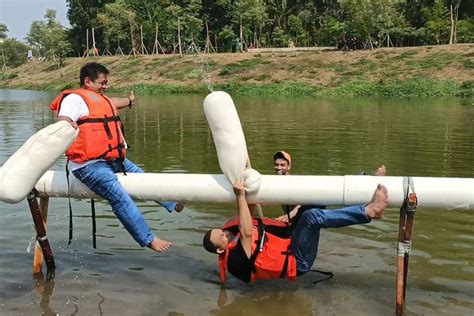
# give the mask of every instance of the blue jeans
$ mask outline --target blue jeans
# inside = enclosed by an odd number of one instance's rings
[[[369,223],[370,221],[365,214],[365,205],[357,205],[335,210],[311,209],[304,211],[294,229],[292,237],[292,247],[296,260],[298,276],[307,273],[311,268],[315,260],[317,255],[320,232],[320,228],[335,228],[348,226],[358,224]]]
[[[75,177],[78,179],[99,196],[107,200],[110,204],[114,213],[127,230],[139,245],[143,247],[149,245],[155,237],[140,211],[131,198],[118,181],[116,173],[122,172],[121,165],[119,161],[106,162],[101,160],[72,171]],[[124,165],[126,173],[144,173],[144,171],[129,160],[125,158]],[[176,204],[175,202],[157,202],[163,205],[169,212],[173,211]]]

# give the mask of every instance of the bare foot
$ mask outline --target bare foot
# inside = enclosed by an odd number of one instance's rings
[[[182,202],[178,202],[175,207],[175,211],[178,213],[181,213],[179,212],[183,211],[184,207],[185,207],[186,203]]]
[[[374,172],[374,176],[386,176],[386,167],[383,165],[379,166]]]
[[[370,219],[378,219],[382,218],[383,213],[388,203],[388,192],[385,186],[378,184],[377,188],[374,193],[370,202],[365,206],[365,212],[366,216]]]
[[[168,250],[171,245],[171,243],[165,240],[163,240],[157,237],[155,237],[153,241],[148,245],[148,247],[155,251],[159,252],[163,252],[167,250]]]

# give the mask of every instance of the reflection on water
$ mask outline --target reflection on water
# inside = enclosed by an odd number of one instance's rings
[[[236,210],[233,205],[192,204],[181,214],[169,214],[152,203],[140,202],[139,206],[154,231],[161,237],[174,242],[171,250],[161,255],[138,248],[117,220],[106,203],[96,203],[98,249],[92,249],[90,206],[87,201],[73,200],[74,220],[74,241],[67,247],[68,227],[67,199],[51,199],[48,222],[48,234],[58,268],[54,277],[36,276],[31,280],[32,255],[25,251],[32,234],[31,219],[26,201],[15,205],[1,204],[0,237],[0,315],[29,315],[46,314],[87,315],[127,314],[138,315],[240,315],[244,313],[254,315],[326,315],[343,314],[386,315],[394,312],[396,247],[398,210],[388,210],[384,220],[366,225],[323,231],[316,268],[333,272],[335,278],[314,285],[315,275],[304,276],[295,283],[277,281],[248,286],[230,278],[223,297],[217,273],[217,259],[201,249],[202,234],[210,227],[221,225]],[[265,174],[272,173],[272,153],[281,148],[293,153],[293,174],[353,174],[361,170],[370,171],[381,163],[387,166],[389,175],[474,177],[474,108],[456,100],[335,100],[309,98],[289,99],[267,98],[263,99],[235,98],[254,168]],[[472,211],[445,212],[421,209],[416,214],[407,293],[407,307],[410,314],[436,314],[467,315],[474,309],[474,240]],[[130,158],[147,171],[158,172],[220,173],[211,133],[202,112],[203,96],[170,96],[141,97],[134,111],[123,111],[127,141],[131,144]],[[47,107],[55,94],[26,91],[0,90],[0,165],[33,133],[54,121]],[[279,216],[279,207],[264,206],[265,215]],[[64,170],[63,158],[52,169]]]
[[[42,310],[42,314],[47,316],[58,315],[58,313],[54,312],[49,305],[50,303],[50,297],[52,296],[54,288],[54,273],[47,273],[46,277],[43,277],[43,273],[33,273],[34,286],[37,293],[41,298],[40,306]]]

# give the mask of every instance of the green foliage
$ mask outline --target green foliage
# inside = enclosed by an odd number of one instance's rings
[[[425,7],[421,10],[422,15],[425,22],[426,32],[427,37],[433,42],[437,44],[447,43],[448,41],[450,27],[449,14],[448,9],[445,4],[442,0],[434,0],[433,6],[429,6]]]
[[[0,42],[0,47],[3,51],[3,55],[5,59],[6,66],[11,67],[16,67],[27,62],[27,55],[29,47],[23,43],[15,39],[5,39],[2,44]],[[3,65],[3,61],[0,53],[0,65]]]
[[[360,96],[391,97],[429,97],[450,96],[454,96],[459,94],[462,88],[452,81],[435,81],[424,79],[409,79],[411,80],[396,81],[373,83],[359,80],[349,81],[338,86],[332,90],[332,94],[337,95]]]
[[[74,52],[72,55],[76,56],[83,54],[86,48],[86,30],[89,29],[89,40],[91,40],[91,36],[90,32],[92,27],[98,27],[97,23],[94,22],[99,11],[108,3],[115,2],[115,0],[66,0],[68,8],[67,15],[71,28],[69,34],[69,41]],[[102,31],[99,27],[96,31],[95,37],[98,49],[102,50],[104,41],[102,35]]]
[[[59,57],[59,66],[61,67],[64,59],[71,50],[71,46],[67,38],[67,30],[63,28],[56,19],[56,11],[49,9],[47,9],[45,16],[46,21],[33,21],[30,28],[27,38],[28,43],[37,49],[42,56],[54,60]]]
[[[131,48],[128,42],[124,42],[129,38],[131,32],[137,31],[138,27],[136,20],[136,16],[135,12],[129,9],[125,3],[121,2],[116,2],[114,3],[106,4],[97,16],[96,18],[96,22],[103,30],[105,48],[110,50],[112,46],[116,47],[127,48],[129,51]],[[133,41],[135,41],[137,34],[133,34]],[[133,46],[137,46],[135,42]]]
[[[448,5],[458,0],[323,0],[319,1],[257,0],[192,0],[180,1],[162,0],[67,0],[69,21],[72,27],[69,33],[69,39],[74,51],[75,56],[84,54],[86,39],[86,29],[95,28],[96,45],[101,52],[107,47],[112,53],[120,45],[127,54],[134,46],[137,50],[140,46],[140,27],[143,31],[143,42],[149,53],[154,48],[155,34],[163,49],[169,52],[176,51],[178,42],[178,19],[182,46],[185,52],[192,42],[203,50],[207,34],[207,24],[211,42],[220,51],[230,51],[232,40],[242,39],[244,49],[250,46],[262,47],[271,46],[277,47],[318,45],[322,46],[346,44],[355,41],[357,48],[376,46],[405,46],[447,43],[450,30],[450,23]],[[474,41],[474,1],[462,0],[460,4],[457,42],[465,43]]]
[[[7,37],[8,29],[7,25],[6,25],[2,23],[0,23],[0,39],[6,39]]]
[[[474,41],[474,16],[473,18],[459,21],[457,27],[457,42],[460,43],[473,43]]]
[[[237,62],[239,63],[230,64],[226,65],[219,73],[220,76],[226,76],[247,72],[253,70],[257,65],[261,64],[261,59],[257,58],[253,58],[255,59],[248,59]]]

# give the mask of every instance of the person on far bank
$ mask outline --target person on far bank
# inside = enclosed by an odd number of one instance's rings
[[[95,193],[109,202],[114,213],[127,230],[139,245],[160,252],[167,250],[172,245],[168,241],[158,238],[151,230],[137,206],[118,181],[116,173],[145,173],[142,169],[126,158],[127,145],[122,130],[123,126],[117,111],[124,108],[131,108],[136,100],[132,91],[128,97],[107,97],[104,93],[108,83],[108,77],[109,72],[106,67],[98,63],[92,62],[84,65],[80,70],[80,88],[75,90],[67,90],[62,92],[52,103],[50,107],[57,115],[57,119],[67,121],[75,128],[79,128],[79,136],[66,152],[68,168],[75,176],[79,180]],[[183,203],[160,201],[159,203],[169,211],[181,212],[184,207]]]
[[[327,207],[320,205],[281,205],[282,210],[285,215],[280,216],[276,219],[282,222],[292,223],[296,223],[303,212],[309,209],[314,208],[324,209]],[[290,172],[292,164],[292,160],[291,156],[288,152],[284,151],[277,151],[273,156],[274,166],[274,170],[277,175],[290,175]],[[374,176],[386,176],[386,168],[383,164],[374,171]],[[360,175],[366,175],[366,172],[361,172]]]

